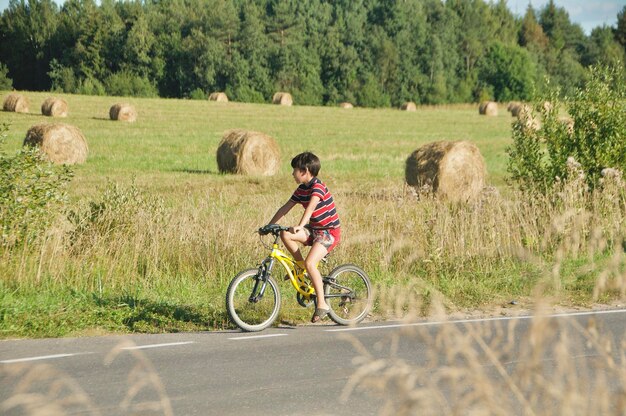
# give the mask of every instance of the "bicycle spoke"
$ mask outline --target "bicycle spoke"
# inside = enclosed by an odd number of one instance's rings
[[[331,306],[331,318],[336,322],[344,325],[358,322],[366,317],[371,305],[371,285],[367,276],[364,271],[357,267],[352,265],[345,265],[339,267],[332,272],[330,277],[325,285],[325,290],[326,302]]]
[[[227,294],[227,308],[232,320],[241,328],[247,331],[256,331],[264,329],[272,323],[277,316],[280,303],[280,296],[276,283],[271,279],[264,281],[258,279],[254,270],[250,270],[241,274],[233,280]]]

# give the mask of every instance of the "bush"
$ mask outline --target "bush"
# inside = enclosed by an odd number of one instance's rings
[[[50,64],[51,71],[47,73],[51,80],[51,90],[74,94],[91,95],[96,95],[100,96],[105,95],[105,88],[103,84],[96,79],[90,77],[84,78],[77,76],[72,68],[63,66],[53,59]]]
[[[244,102],[249,103],[265,103],[266,101],[262,93],[247,85],[242,85],[244,86],[239,86],[231,90],[227,88],[226,92],[229,97],[233,97],[234,101]]]
[[[36,238],[42,234],[64,205],[66,198],[64,186],[72,178],[72,172],[68,166],[55,166],[44,159],[40,151],[36,148],[25,147],[11,157],[0,151],[0,246],[12,247]],[[4,145],[9,125],[3,122],[0,126],[0,145]]]
[[[101,82],[96,79],[92,78],[86,78],[80,82],[78,89],[74,92],[83,95],[93,95],[102,96],[106,95],[106,91],[104,86]]]
[[[547,97],[537,101],[533,110],[515,122],[513,128],[513,145],[506,150],[510,157],[507,169],[512,179],[523,189],[532,189],[544,192],[552,188],[557,181],[568,177],[568,164],[576,163],[580,165],[580,171],[591,189],[599,185],[603,169],[611,168],[626,172],[626,83],[623,70],[618,66],[614,67],[591,67],[585,85],[576,91],[572,98],[559,101],[559,91],[552,90]],[[560,112],[562,106],[569,110],[569,117],[564,117]],[[544,105],[547,101],[551,105]]]
[[[8,77],[8,69],[4,64],[0,62],[0,90],[11,90],[13,87],[13,83],[12,79]]]
[[[158,95],[156,87],[146,78],[134,74],[128,71],[123,71],[110,75],[105,81],[105,85],[107,94],[117,96],[153,97],[157,97]]]
[[[198,88],[197,88],[190,92],[189,97],[190,99],[195,100],[206,100],[207,98],[207,96],[202,89]]]
[[[147,195],[132,180],[131,186],[123,186],[117,183],[109,182],[103,192],[100,199],[95,201],[89,201],[87,205],[83,205],[74,210],[68,211],[68,219],[74,228],[70,235],[70,240],[75,248],[83,246],[92,246],[108,238],[110,242],[119,239],[126,239],[139,232],[140,224],[144,223],[138,220],[142,217],[150,219],[152,223],[159,223],[163,216],[163,203],[161,199]]]

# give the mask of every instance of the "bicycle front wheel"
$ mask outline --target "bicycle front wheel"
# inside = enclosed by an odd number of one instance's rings
[[[338,267],[333,270],[328,277],[324,279],[324,287],[325,299],[330,307],[329,317],[336,323],[342,325],[348,325],[355,324],[363,320],[367,315],[372,307],[373,299],[372,289],[370,280],[367,274],[360,268],[351,264],[346,264]]]
[[[238,274],[231,282],[227,290],[226,299],[226,305],[229,317],[233,323],[243,330],[249,332],[260,331],[270,326],[274,321],[278,315],[281,302],[280,292],[277,284],[271,276],[265,279],[258,275],[259,269],[249,269]]]

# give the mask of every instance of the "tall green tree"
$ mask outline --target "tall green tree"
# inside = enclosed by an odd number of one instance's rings
[[[615,39],[613,31],[609,26],[601,26],[593,29],[587,41],[581,57],[581,63],[585,66],[597,65],[614,66],[626,61],[626,56],[625,51]]]
[[[4,12],[0,21],[0,61],[5,63],[9,70],[9,75],[13,80],[14,88],[21,89],[44,90],[50,88],[50,81],[47,73],[49,69],[49,63],[54,57],[55,46],[52,42],[56,33],[58,22],[58,8],[55,3],[50,0],[10,0],[8,8]]]
[[[615,29],[614,34],[616,41],[621,45],[626,53],[626,6],[624,6],[621,11],[617,15],[617,25]]]
[[[533,88],[535,81],[536,70],[528,52],[522,48],[516,45],[508,45],[498,42],[491,45],[486,55],[482,61],[479,74],[479,80],[493,92],[495,100],[501,102],[513,100],[530,100],[533,95]]]

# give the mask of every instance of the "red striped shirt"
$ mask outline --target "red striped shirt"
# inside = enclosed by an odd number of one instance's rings
[[[333,197],[324,183],[323,184],[319,178],[315,177],[307,184],[301,184],[294,192],[290,199],[292,202],[301,204],[305,210],[308,206],[311,198],[314,195],[318,196],[320,200],[313,212],[310,219],[309,224],[313,229],[318,228],[340,228],[340,222],[337,213]]]

